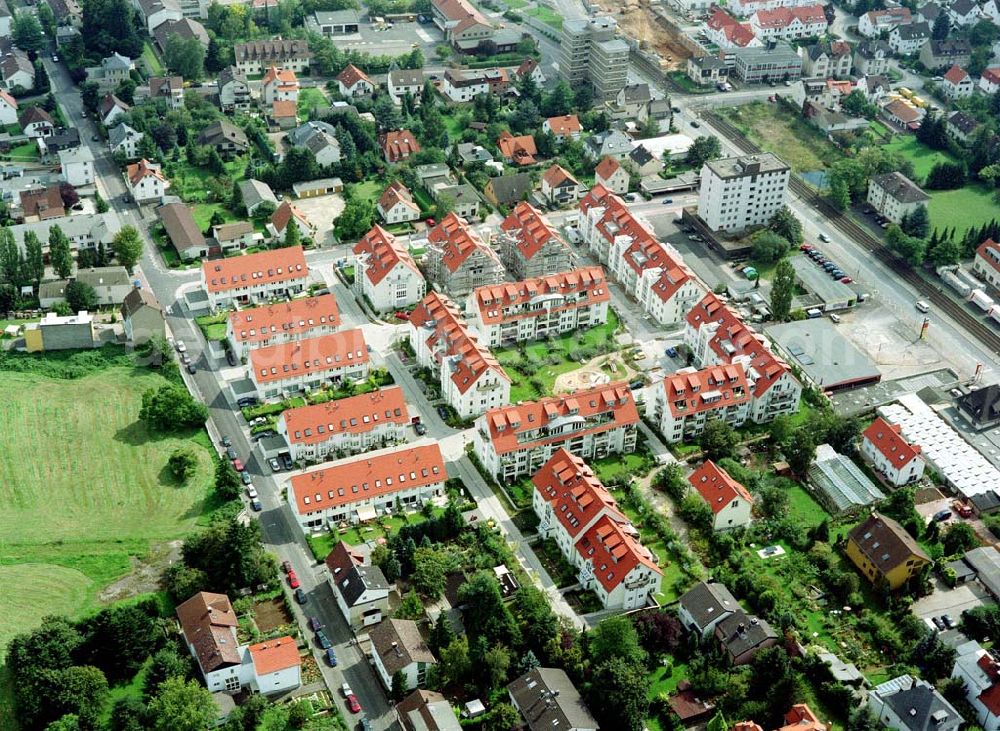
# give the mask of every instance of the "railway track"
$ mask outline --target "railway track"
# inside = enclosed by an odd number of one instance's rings
[[[939,288],[925,279],[870,231],[847,215],[837,209],[827,200],[819,195],[794,173],[790,178],[789,186],[792,192],[815,209],[832,225],[890,267],[897,276],[915,289],[923,299],[927,300],[991,351],[1000,354],[1000,336],[988,322],[979,318],[963,305],[950,297]],[[713,112],[706,112],[705,116],[714,128],[724,133],[735,146],[747,154],[755,154],[762,150],[746,138],[739,129]]]

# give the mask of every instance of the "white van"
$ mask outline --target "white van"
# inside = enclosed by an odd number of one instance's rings
[[[842,321],[841,320],[840,316],[834,313],[832,313],[828,316],[833,323],[838,324]]]
[[[930,309],[929,303],[923,300],[919,300],[914,304],[917,310],[923,313],[928,313]]]

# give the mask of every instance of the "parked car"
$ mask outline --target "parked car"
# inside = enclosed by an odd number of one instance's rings
[[[700,124],[697,120],[693,120],[692,122],[691,120],[690,126],[694,128],[699,128]]]
[[[244,485],[250,485],[252,481],[252,478],[248,472],[245,471],[241,473],[241,479]]]
[[[666,348],[665,353],[669,358],[674,358],[678,357],[678,352],[675,347],[671,346]]]
[[[422,423],[415,423],[414,426],[414,430],[417,435],[422,436],[427,433],[427,427]]]
[[[294,591],[294,595],[295,599],[298,604],[303,605],[307,603],[308,599],[304,591],[300,588]]]
[[[188,365],[192,363],[190,356],[186,353],[182,353],[180,357],[181,364]]]
[[[233,465],[234,469],[238,472],[242,472],[245,470],[245,466],[240,459],[233,459]]]
[[[804,252],[808,252],[814,249],[814,246],[810,244],[804,244],[800,245],[799,249]]]
[[[290,573],[292,570],[292,566],[290,561],[286,560],[287,561],[283,561],[281,567],[283,572],[286,574]]]
[[[936,522],[942,522],[947,520],[952,517],[952,512],[947,509],[943,509],[934,514],[933,519]]]
[[[225,434],[222,438],[220,443],[225,447],[228,448],[232,446],[232,441],[230,437]]]
[[[238,454],[232,446],[228,446],[226,449],[226,455],[228,459],[233,460],[238,459]]]
[[[318,617],[310,616],[308,619],[308,623],[311,630],[315,632],[322,630],[324,626],[321,622]]]
[[[197,370],[197,369],[194,363],[188,362],[186,365],[186,369],[189,374],[195,374]]]
[[[181,340],[176,341],[176,348],[177,352],[182,353],[186,352],[187,350],[185,343]]]
[[[251,499],[258,499],[258,494],[255,487],[252,485],[248,485],[246,489],[247,496]]]
[[[373,727],[370,721],[366,716],[360,720],[359,727],[360,731],[373,731]]]
[[[267,461],[269,466],[273,472],[278,472],[281,470],[281,466],[276,458],[271,458]]]
[[[853,279],[851,277],[847,276],[843,276],[840,280],[841,283],[845,284],[849,284],[853,283]]]
[[[256,405],[258,402],[255,397],[244,397],[237,400],[237,405],[242,408]]]
[[[946,614],[941,616],[942,621],[948,629],[954,629],[957,625],[957,623],[950,615]]]
[[[338,664],[338,660],[334,649],[332,647],[325,650],[325,659],[327,663],[331,667],[336,667]]]
[[[266,417],[260,416],[254,418],[249,421],[249,427],[253,427],[264,424],[267,420]]]
[[[228,364],[232,367],[234,367],[239,363],[234,352],[230,350],[226,350],[226,357]]]
[[[946,629],[946,626],[944,622],[941,617],[936,616],[931,618],[934,625],[940,632]]]
[[[267,429],[253,434],[254,441],[260,441],[261,439],[275,437],[279,435],[274,429]]]
[[[830,240],[829,236],[825,233],[822,232],[818,234],[818,238],[822,241],[826,243],[828,243]]]
[[[349,710],[353,713],[359,713],[362,709],[360,704],[356,696],[352,693],[353,694],[348,695],[346,699]]]
[[[280,455],[282,465],[285,470],[292,470],[294,467],[294,463],[288,453]]]
[[[348,683],[344,682],[341,687],[341,690],[345,698],[351,695],[353,695],[353,691]]]
[[[396,318],[402,320],[409,320],[410,313],[403,311],[398,311],[394,314]]]
[[[829,272],[831,277],[831,278],[839,280],[841,278],[845,276],[845,272],[839,269],[834,269]]]
[[[968,505],[957,500],[953,502],[952,507],[961,517],[966,518],[973,516],[973,509]]]
[[[262,512],[262,503],[258,500],[260,499],[256,499],[251,501],[251,507],[254,512]]]
[[[292,589],[296,589],[300,587],[300,583],[294,570],[290,570],[287,575],[289,584]]]
[[[443,405],[439,405],[436,409],[437,413],[441,419],[446,421],[449,417],[449,413],[447,408]]]
[[[628,385],[631,390],[637,390],[643,388],[644,384],[643,380],[635,380]]]
[[[330,648],[333,646],[332,643],[323,631],[321,629],[315,633],[317,643],[321,648],[325,650]]]
[[[674,203],[674,199],[672,198],[664,198],[662,202],[663,205],[669,205]]]
[[[428,227],[432,227],[436,226],[436,222],[434,218],[427,218],[425,222]]]

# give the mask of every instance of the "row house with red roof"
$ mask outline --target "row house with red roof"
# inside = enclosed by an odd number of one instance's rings
[[[354,290],[361,294],[375,311],[382,312],[408,307],[420,301],[425,296],[427,284],[409,251],[408,246],[377,224],[354,246],[355,268]]]
[[[563,555],[579,572],[579,579],[583,587],[594,590],[605,609],[633,610],[646,606],[651,596],[659,592],[663,573],[651,552],[641,544],[638,531],[619,508],[616,501],[582,458],[560,448],[532,477],[533,486],[532,507],[540,522],[538,530],[541,537],[554,539]]]
[[[410,419],[402,389],[396,385],[367,393],[327,402],[288,409],[281,414],[277,422],[276,430],[285,438],[293,461],[322,461],[334,453],[352,454],[401,442],[404,438]]]
[[[370,371],[370,360],[367,345],[361,328],[258,348],[251,350],[248,359],[249,375],[259,397],[263,400],[279,398],[320,387],[328,383],[338,384],[367,378]]]
[[[477,288],[469,297],[466,306],[471,325],[478,331],[486,345],[492,348],[559,335],[579,329],[592,327],[607,322],[610,294],[604,270],[596,265],[518,282],[512,282]]]
[[[655,235],[645,223],[633,215],[622,199],[601,185],[595,185],[582,200],[580,205],[581,215],[578,223],[580,234],[592,254],[607,265],[610,278],[620,283],[624,290],[642,305],[644,311],[662,325],[680,322],[688,311],[694,306],[704,293],[703,287],[686,268],[679,253],[671,247],[658,241]]]
[[[519,202],[501,224],[498,242],[499,253],[502,263],[516,280],[526,280],[572,269],[576,257],[568,245],[540,211],[527,202]]]
[[[433,228],[428,232],[426,252],[424,262],[428,276],[437,289],[457,298],[466,296],[478,287],[500,283],[505,280],[506,274],[498,254],[484,242],[476,231],[462,218],[451,211]]]
[[[245,358],[252,349],[333,333],[338,329],[341,323],[338,307],[333,293],[314,297],[300,298],[248,308],[231,312],[227,321],[227,339],[238,358]]]
[[[1000,246],[991,239],[987,239],[977,249],[973,264],[973,270],[976,276],[985,281],[995,288],[1000,289]]]
[[[1000,664],[995,656],[982,647],[977,641],[972,640],[959,645],[956,649],[957,656],[951,677],[959,679],[964,683],[966,698],[974,711],[979,725],[985,731],[1000,731]]]
[[[718,531],[730,530],[750,525],[752,518],[753,497],[744,486],[711,460],[707,460],[688,477],[688,481],[697,493],[706,501],[713,513],[713,530]]]
[[[293,516],[303,531],[316,532],[345,523],[353,524],[404,510],[417,510],[424,504],[444,495],[447,476],[443,457],[437,442],[403,449],[392,448],[344,459],[315,470],[292,477],[288,484],[287,497]]]
[[[633,452],[636,447],[639,416],[632,392],[625,383],[617,382],[574,392],[492,409],[477,419],[474,434],[474,450],[485,469],[498,480],[508,482],[535,472],[561,447],[584,459],[598,459],[612,454]]]
[[[792,40],[819,36],[825,33],[828,25],[823,5],[818,4],[793,7],[785,7],[758,10],[753,15],[750,22],[752,30],[757,38],[764,41],[779,40]]]
[[[308,268],[302,247],[289,247],[203,262],[201,272],[202,285],[207,294],[210,308],[214,311],[218,308],[284,299],[303,291],[308,283]]]
[[[455,303],[445,295],[432,291],[412,312],[409,319],[409,339],[419,364],[429,369],[438,377],[443,398],[454,407],[460,418],[468,419],[509,403],[511,380],[487,347],[480,342],[476,334],[468,325]]]
[[[757,47],[762,45],[761,41],[757,38],[750,23],[742,23],[724,10],[717,8],[706,21],[704,31],[709,41],[724,49],[738,48]]]
[[[749,420],[755,423],[766,423],[781,415],[791,414],[798,411],[802,387],[786,362],[773,353],[766,338],[753,330],[728,308],[713,293],[708,293],[685,317],[685,344],[691,351],[695,365],[702,368],[714,365],[738,364],[743,367],[749,387]]]
[[[716,419],[724,421],[734,428],[741,426],[748,420],[750,408],[750,389],[746,374],[742,366],[737,364],[707,366],[701,369],[686,368],[667,376],[650,386],[646,402],[646,417],[658,426],[661,434],[667,443],[675,443],[694,438],[701,434],[709,420]]]
[[[902,435],[899,424],[891,424],[879,415],[862,434],[861,452],[875,470],[881,474],[887,482],[897,487],[909,484],[920,479],[924,472],[925,462],[919,445],[911,444]]]
[[[761,10],[773,10],[781,8],[794,8],[814,4],[812,0],[737,0],[726,5],[727,9],[737,17],[748,18]]]
[[[285,693],[301,686],[301,660],[296,642],[290,635],[252,644],[240,644],[237,634],[238,618],[227,595],[201,591],[177,607],[176,612],[185,644],[196,662],[209,691],[226,693],[232,695],[245,691],[267,694]]]

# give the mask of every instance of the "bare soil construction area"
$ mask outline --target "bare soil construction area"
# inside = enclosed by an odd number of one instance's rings
[[[609,0],[597,0],[603,10],[615,16],[624,34],[643,43],[643,48],[654,50],[665,62],[664,71],[683,69],[686,61],[692,54],[680,39],[680,32],[656,14],[645,0],[626,0],[623,4]]]

